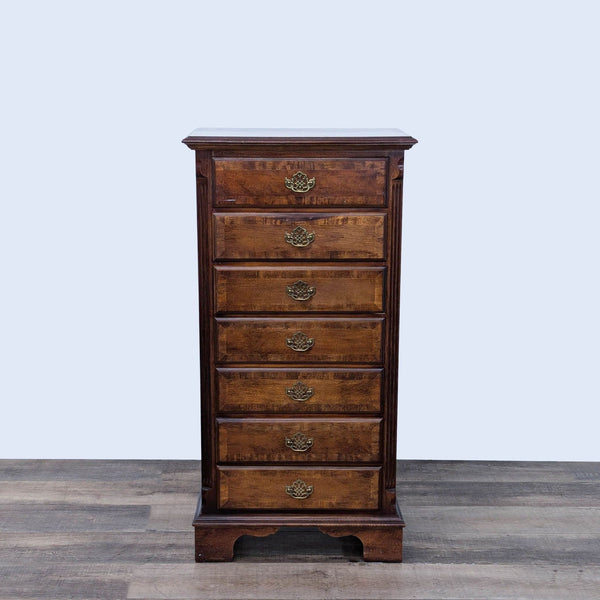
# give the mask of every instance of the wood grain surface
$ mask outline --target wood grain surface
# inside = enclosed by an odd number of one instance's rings
[[[236,419],[217,419],[218,450],[218,462],[225,462],[343,462],[370,463],[381,462],[381,418],[312,418],[308,419],[294,418],[287,419],[277,418],[245,418]],[[285,442],[294,439],[294,434],[302,434],[309,440],[310,445],[294,450]]]
[[[300,267],[287,264],[283,266],[261,266],[245,267],[220,265],[215,267],[215,305],[217,313],[238,312],[383,312],[385,267],[372,267],[306,266]],[[298,295],[294,296],[294,284],[305,283],[312,295],[307,298]]]
[[[600,463],[399,461],[397,487],[406,522],[403,564],[363,563],[361,545],[352,537],[331,538],[314,529],[289,528],[263,538],[243,536],[235,545],[235,563],[193,563],[194,533],[191,525],[200,479],[200,464],[196,461],[132,461],[0,460],[0,600],[190,599],[357,599],[564,600],[597,600],[600,581]]]
[[[357,318],[300,318],[286,317],[260,318],[216,318],[216,362],[225,363],[335,363],[342,367],[350,363],[381,364],[383,355],[383,331],[384,319],[379,317]],[[312,346],[306,350],[298,350],[292,347],[296,333],[306,337],[312,341]]]
[[[338,367],[309,369],[267,368],[260,369],[223,367],[216,369],[216,379],[218,411],[225,413],[341,413],[346,415],[354,413],[366,412],[379,413],[381,406],[382,369],[346,369]],[[296,383],[307,387],[305,394],[293,399],[293,387]]]
[[[307,213],[246,213],[214,212],[213,217],[214,241],[214,259],[219,260],[311,260],[381,260],[385,258],[386,213]],[[305,246],[294,246],[286,241],[286,233],[290,235],[297,226],[306,229],[306,235],[314,234],[314,241]]]
[[[386,173],[387,163],[385,158],[367,160],[337,158],[304,160],[218,158],[214,159],[215,178],[215,206],[285,206],[296,207],[309,206],[385,206]],[[314,179],[313,188],[306,192],[295,192],[287,188],[285,184],[286,178],[291,179],[299,171]]]
[[[373,510],[379,507],[379,467],[244,467],[218,466],[219,507],[224,509],[267,510],[273,509],[302,511],[313,510]],[[313,488],[312,493],[306,498],[295,498],[286,493],[286,488],[298,480]]]

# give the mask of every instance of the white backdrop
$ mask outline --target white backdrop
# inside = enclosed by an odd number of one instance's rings
[[[598,437],[600,411],[599,150],[600,122],[598,9],[596,2],[389,2],[315,1],[291,2],[110,2],[4,2],[0,17],[0,59],[2,63],[0,161],[0,458],[199,458],[200,451],[194,177],[193,154],[179,141],[196,127],[399,127],[420,140],[406,156],[401,325],[399,458],[600,460]]]

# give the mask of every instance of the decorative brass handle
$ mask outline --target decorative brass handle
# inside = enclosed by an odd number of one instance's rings
[[[290,286],[286,286],[287,295],[294,300],[299,301],[305,301],[310,299],[316,292],[316,287],[312,286],[301,280],[298,280]]]
[[[291,245],[295,247],[305,247],[309,245],[313,242],[315,238],[315,232],[308,233],[308,230],[301,226],[297,226],[297,227],[293,229],[291,233],[285,232],[285,241]]]
[[[314,392],[314,388],[308,386],[301,381],[298,381],[290,387],[286,387],[286,394],[293,400],[302,402],[307,400],[313,396]]]
[[[316,182],[315,177],[309,179],[307,175],[301,171],[297,171],[291,178],[285,178],[285,187],[290,190],[294,192],[300,193],[304,193],[310,191],[314,186]]]
[[[300,331],[294,334],[291,338],[286,338],[286,345],[291,349],[298,352],[304,352],[310,350],[314,345],[314,338],[310,338],[305,334]]]
[[[288,495],[295,499],[305,499],[309,497],[313,492],[313,486],[306,483],[300,479],[298,479],[291,484],[285,487],[285,490]]]
[[[297,432],[289,438],[285,436],[285,445],[292,450],[296,452],[305,452],[309,450],[313,445],[314,440],[310,437],[301,432]]]

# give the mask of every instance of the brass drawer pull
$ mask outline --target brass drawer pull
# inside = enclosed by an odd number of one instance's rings
[[[286,345],[291,349],[298,352],[304,352],[310,350],[314,345],[314,338],[309,338],[307,335],[300,331],[298,331],[290,338],[286,338]]]
[[[285,178],[285,187],[290,190],[294,192],[300,193],[304,193],[310,191],[314,186],[316,182],[315,177],[309,179],[307,175],[301,171],[297,171],[291,178]]]
[[[316,287],[312,286],[301,280],[298,280],[290,286],[286,286],[287,295],[294,300],[299,301],[306,301],[310,299],[316,292]]]
[[[290,387],[286,387],[286,395],[288,396],[293,400],[302,402],[307,400],[313,396],[314,392],[314,388],[308,386],[301,381],[298,381]]]
[[[291,233],[285,232],[285,241],[291,245],[295,247],[305,247],[309,245],[313,242],[315,238],[315,232],[308,233],[308,230],[301,226],[297,226],[297,227],[293,229]]]
[[[291,438],[285,437],[285,445],[293,451],[298,452],[305,452],[309,450],[313,445],[314,440],[310,437],[301,432],[297,432],[290,437]]]
[[[285,487],[285,490],[288,495],[295,499],[305,499],[309,497],[312,493],[314,489],[312,485],[308,485],[300,479],[298,479],[291,484]]]

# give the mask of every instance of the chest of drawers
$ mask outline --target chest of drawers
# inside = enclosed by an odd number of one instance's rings
[[[362,540],[365,560],[401,561],[403,521],[396,499],[397,380],[401,220],[404,152],[417,142],[399,130],[196,130],[183,142],[196,152],[199,272],[202,441],[202,486],[195,520],[195,561],[232,560],[234,540],[243,535],[267,536],[283,526],[315,527],[332,536],[354,535]]]

